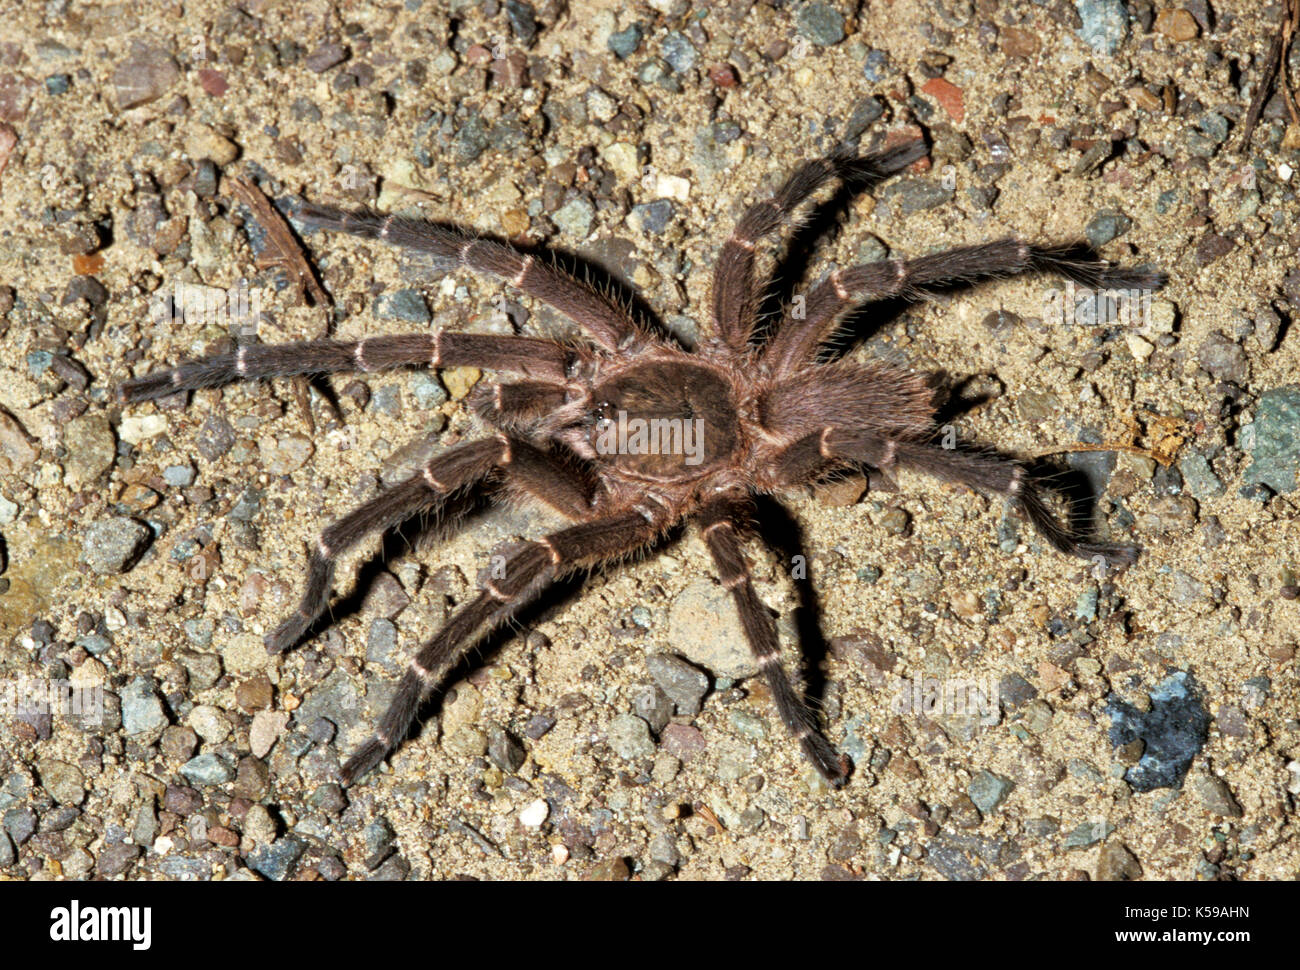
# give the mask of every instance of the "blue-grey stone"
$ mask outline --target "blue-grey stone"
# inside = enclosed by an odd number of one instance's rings
[[[675,73],[681,74],[694,68],[699,62],[699,52],[691,41],[682,33],[675,31],[665,35],[660,44],[660,50],[664,59]]]
[[[638,50],[645,34],[640,22],[632,24],[623,30],[615,32],[610,35],[607,43],[610,50],[621,60],[626,59]]]
[[[954,192],[946,188],[940,182],[918,177],[906,177],[890,183],[880,194],[882,199],[897,203],[900,211],[904,216],[935,207],[951,200]]]
[[[1112,695],[1108,700],[1106,712],[1112,719],[1109,738],[1112,745],[1118,747],[1140,739],[1144,742],[1144,752],[1139,762],[1125,772],[1125,779],[1134,790],[1141,792],[1180,785],[1194,759],[1206,742],[1210,717],[1201,700],[1194,678],[1188,672],[1178,671],[1163,680],[1150,692],[1151,710],[1142,712]]]
[[[525,46],[531,46],[535,41],[539,30],[534,6],[522,0],[506,0],[505,7],[507,18],[513,34]]]
[[[1229,132],[1229,122],[1221,115],[1215,112],[1206,112],[1197,120],[1198,127],[1217,144],[1221,144],[1227,139]]]
[[[1253,445],[1250,449],[1252,462],[1243,475],[1243,481],[1247,486],[1263,484],[1276,493],[1293,492],[1297,486],[1297,474],[1300,470],[1300,385],[1290,385],[1266,391],[1259,396],[1253,426]]]
[[[968,788],[968,795],[982,814],[988,814],[1001,805],[1014,786],[1013,782],[986,770],[981,770],[973,778]]]
[[[375,314],[380,317],[424,324],[430,323],[432,318],[423,296],[417,289],[403,289],[382,294],[375,303]]]
[[[197,646],[204,647],[210,646],[214,630],[214,623],[211,618],[202,617],[190,619],[184,622],[183,626],[189,640]]]
[[[21,845],[29,839],[36,831],[37,823],[35,812],[26,806],[9,809],[3,816],[3,828],[16,845]]]
[[[590,232],[595,218],[595,208],[591,201],[583,196],[577,196],[563,205],[553,214],[552,219],[559,228],[567,234],[578,239],[585,239]]]
[[[426,371],[417,371],[411,375],[409,386],[418,406],[423,409],[433,409],[444,403],[448,397],[447,393],[438,380]]]
[[[800,7],[795,15],[796,28],[800,36],[820,46],[831,46],[839,43],[845,39],[845,19],[842,13],[829,4],[821,2],[809,2]]]
[[[884,109],[883,103],[877,97],[869,96],[860,100],[854,107],[846,124],[843,137],[845,141],[852,141],[860,137],[868,127],[883,116]]]
[[[127,571],[149,544],[151,533],[147,527],[127,517],[112,517],[92,522],[85,532],[83,539],[83,558],[93,572],[103,575],[121,573]]]
[[[269,846],[260,846],[246,856],[246,861],[249,867],[268,879],[275,881],[283,881],[289,876],[298,861],[306,851],[307,843],[296,836],[289,834],[277,839]]]
[[[123,728],[129,736],[142,735],[161,730],[166,727],[169,722],[161,701],[155,693],[151,680],[142,676],[136,676],[120,694]]]
[[[1132,225],[1132,220],[1117,209],[1104,209],[1097,212],[1085,227],[1085,237],[1093,247],[1098,248],[1127,232]]]
[[[174,487],[187,487],[193,484],[196,479],[196,469],[190,465],[171,465],[164,468],[162,477],[167,484]]]
[[[452,148],[454,156],[463,164],[467,164],[476,160],[488,146],[489,141],[487,127],[482,118],[476,114],[469,118],[456,132],[452,138]]]
[[[50,367],[53,359],[53,353],[48,350],[37,350],[29,352],[26,356],[26,362],[29,373],[33,376],[40,376],[44,371]]]
[[[1110,823],[1103,821],[1087,821],[1080,824],[1065,836],[1063,843],[1064,848],[1069,849],[1085,848],[1103,840],[1114,831],[1115,827]]]
[[[1099,597],[1099,591],[1097,585],[1091,584],[1080,592],[1076,600],[1075,617],[1084,622],[1090,622],[1096,619]]]
[[[655,746],[651,738],[648,724],[638,716],[631,714],[622,714],[615,717],[610,721],[606,737],[611,747],[620,758],[631,760],[641,757],[649,757],[654,754]]]
[[[666,199],[661,199],[652,202],[640,204],[633,207],[632,213],[643,232],[653,234],[662,233],[674,215],[674,207],[671,201]]]
[[[398,630],[391,620],[382,617],[372,620],[367,638],[367,661],[392,666],[396,659],[398,640]]]
[[[889,56],[885,50],[873,49],[868,52],[864,62],[863,72],[868,81],[878,82],[887,78],[890,69]]]
[[[646,657],[646,666],[652,678],[677,707],[678,713],[688,715],[698,713],[701,707],[702,700],[709,687],[708,677],[699,669],[677,656],[665,653],[655,653]]]
[[[106,652],[112,645],[111,641],[106,637],[96,634],[88,634],[78,637],[75,641],[76,645],[81,647],[91,655],[98,656]]]
[[[209,786],[224,784],[234,778],[234,772],[231,766],[221,757],[213,753],[199,754],[180,767],[181,773],[194,784]]]
[[[1122,0],[1077,0],[1076,6],[1082,22],[1080,36],[1097,54],[1114,55],[1128,35],[1128,12]]]
[[[362,834],[366,855],[365,864],[367,869],[373,872],[393,851],[397,835],[386,818],[381,817],[365,827]]]

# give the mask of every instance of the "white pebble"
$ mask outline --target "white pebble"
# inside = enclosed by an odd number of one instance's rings
[[[1295,170],[1288,163],[1281,163],[1278,167],[1278,172],[1279,178],[1283,181],[1289,181]]]
[[[1151,356],[1154,350],[1154,345],[1143,338],[1135,334],[1126,335],[1126,341],[1134,358],[1140,361],[1145,360]]]
[[[538,828],[545,822],[549,814],[549,807],[546,801],[542,799],[537,799],[531,803],[519,814],[519,822],[526,827]]]
[[[146,439],[158,435],[167,429],[167,420],[161,415],[137,416],[123,417],[118,426],[118,434],[121,439],[131,444],[137,444]]]
[[[668,198],[684,202],[688,200],[692,184],[687,179],[677,176],[660,174],[657,178],[657,194],[659,198]]]

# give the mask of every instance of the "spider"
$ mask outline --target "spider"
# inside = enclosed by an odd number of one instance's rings
[[[819,773],[833,786],[844,783],[852,766],[821,733],[816,715],[783,667],[773,617],[756,592],[742,546],[752,531],[756,497],[794,490],[850,468],[879,472],[910,468],[1013,501],[1042,536],[1059,551],[1121,567],[1137,560],[1136,547],[1088,541],[1055,517],[1044,499],[1046,482],[1022,463],[989,452],[943,447],[935,440],[936,383],[929,376],[887,364],[821,359],[820,352],[848,311],[870,300],[920,297],[935,288],[1036,271],[1053,271],[1092,289],[1155,289],[1164,282],[1159,273],[1111,268],[1082,246],[1042,247],[1011,239],[837,269],[809,291],[800,313],[791,307],[764,333],[759,309],[772,278],[756,271],[759,243],[777,234],[824,185],[858,189],[899,171],[928,153],[922,139],[860,157],[847,146],[799,166],[773,196],[749,207],[722,248],[713,273],[709,334],[693,350],[652,329],[619,300],[575,278],[544,252],[528,252],[455,226],[303,203],[295,217],[300,223],[428,252],[498,278],[567,315],[584,333],[579,342],[438,330],[431,333],[248,346],[125,381],[118,391],[125,402],[137,402],[240,380],[405,367],[474,367],[517,376],[512,382],[481,382],[468,403],[490,433],[446,449],[413,474],[323,529],[309,559],[305,591],[297,610],[264,638],[269,653],[282,652],[302,639],[328,606],[337,558],[361,540],[421,514],[437,516],[453,498],[495,485],[517,500],[528,495],[565,515],[574,524],[515,547],[504,563],[413,657],[373,734],[342,767],[348,785],[378,765],[410,732],[421,706],[472,645],[562,578],[647,550],[689,519],[697,523],[722,585],[730,591],[756,665],[764,675],[779,715]]]

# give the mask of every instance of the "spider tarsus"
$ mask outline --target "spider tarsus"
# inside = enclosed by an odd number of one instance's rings
[[[117,392],[118,400],[124,403],[137,403],[167,396],[178,391],[172,381],[172,371],[164,370],[128,380],[119,385]]]
[[[264,641],[268,654],[273,655],[281,653],[296,643],[306,631],[309,622],[296,613],[295,616],[285,621],[273,631],[264,636]]]
[[[928,154],[929,149],[924,138],[917,138],[903,144],[867,156],[856,156],[856,150],[848,146],[842,146],[832,157],[840,171],[841,177],[852,184],[865,180],[872,180],[900,171]]]
[[[382,761],[388,748],[376,738],[371,738],[357,750],[351,758],[345,763],[340,772],[341,781],[344,786],[349,786],[373,769]]]
[[[1083,542],[1076,545],[1076,553],[1080,558],[1093,559],[1100,557],[1104,560],[1107,566],[1118,569],[1123,569],[1136,563],[1141,553],[1141,547],[1133,545]]]
[[[828,740],[817,731],[804,735],[801,741],[801,746],[805,754],[826,782],[836,789],[843,787],[847,782],[853,766],[849,756],[835,750]]]

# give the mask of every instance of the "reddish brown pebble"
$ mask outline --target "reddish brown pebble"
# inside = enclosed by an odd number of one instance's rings
[[[1031,59],[1037,55],[1041,46],[1040,37],[1033,31],[1012,27],[1003,27],[999,34],[999,46],[1003,53],[1010,57]]]
[[[240,843],[240,838],[238,834],[230,829],[220,826],[210,826],[207,831],[207,835],[208,841],[214,844],[229,847],[237,847]]]
[[[943,78],[932,78],[922,86],[922,90],[934,98],[954,121],[960,123],[964,117],[964,102],[963,93],[960,88]]]
[[[491,51],[486,47],[480,44],[475,44],[467,48],[465,54],[466,61],[471,65],[478,66],[490,63],[493,59]]]
[[[1177,8],[1162,10],[1157,17],[1155,23],[1155,30],[1175,42],[1187,41],[1195,38],[1199,31],[1196,21],[1192,15],[1185,9]]]
[[[12,126],[6,123],[0,123],[0,174],[2,174],[12,151],[18,140],[16,131]]]
[[[199,80],[202,87],[207,94],[213,97],[219,97],[225,94],[229,88],[229,83],[220,72],[205,68],[198,71]]]
[[[72,262],[74,272],[79,275],[95,275],[102,269],[105,261],[103,255],[98,253],[78,255],[73,257]]]
[[[708,70],[708,76],[715,85],[722,88],[733,88],[739,86],[739,79],[735,68],[729,64],[712,65]]]

